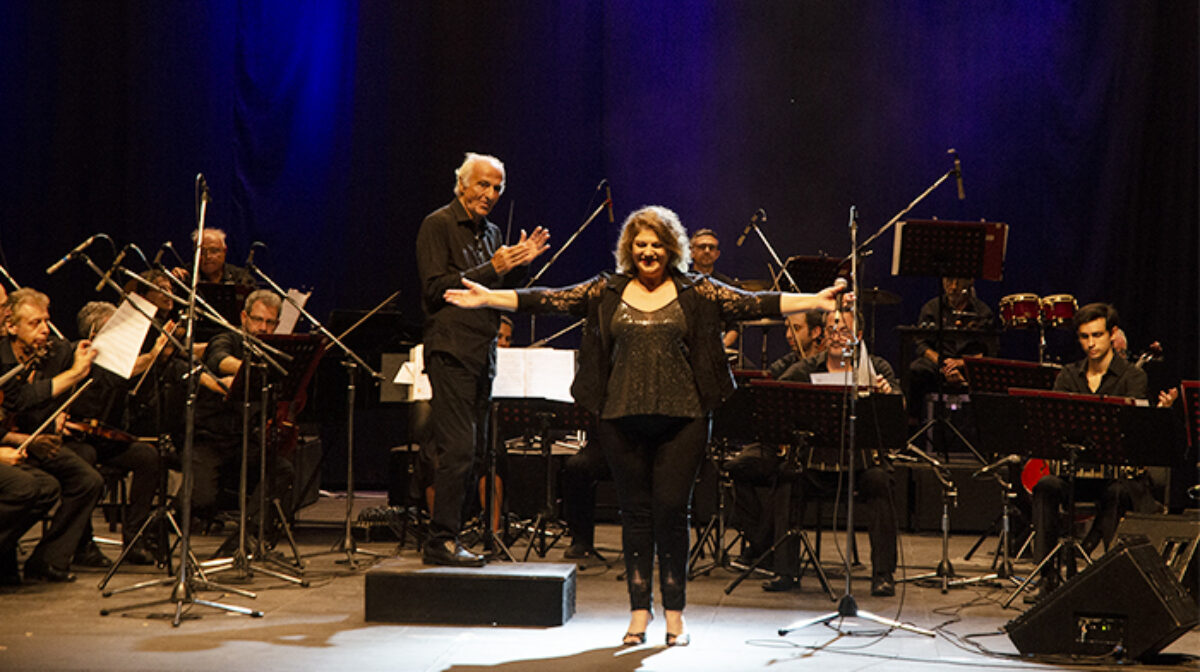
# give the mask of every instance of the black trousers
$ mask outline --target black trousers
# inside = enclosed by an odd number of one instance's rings
[[[203,517],[212,515],[217,511],[222,489],[227,488],[236,491],[240,477],[241,455],[242,444],[240,439],[220,442],[198,439],[193,448],[192,462],[193,468],[192,514]],[[268,466],[267,501],[278,497],[286,516],[292,514],[292,501],[295,476],[293,465],[287,458],[277,455],[268,455]],[[256,519],[259,508],[260,489],[265,485],[259,482],[261,448],[257,438],[252,438],[249,445],[247,481],[247,519]]]
[[[0,464],[0,557],[12,551],[22,536],[48,512],[58,500],[60,492],[59,484],[50,474],[22,462],[16,465]]]
[[[682,610],[685,606],[689,538],[688,511],[693,486],[704,456],[710,429],[709,417],[692,419],[657,416],[631,416],[614,420],[600,420],[595,434],[607,456],[615,482],[622,519],[622,537],[631,610],[650,609],[652,602],[652,570],[655,553],[658,557],[663,605],[666,610]]]
[[[1076,501],[1094,502],[1098,503],[1098,512],[1088,533],[1080,544],[1089,554],[1103,539],[1106,549],[1113,543],[1120,519],[1125,513],[1131,510],[1141,513],[1151,513],[1159,508],[1152,495],[1150,485],[1144,476],[1136,479],[1122,478],[1105,481],[1086,479],[1076,481]],[[1065,530],[1061,510],[1067,500],[1066,481],[1054,475],[1042,476],[1032,491],[1032,512],[1035,535],[1034,546],[1035,559],[1039,561],[1056,545]],[[1053,561],[1042,570],[1044,574],[1058,571]]]
[[[862,506],[856,509],[856,521],[865,519],[871,548],[872,577],[891,577],[897,567],[897,532],[891,476],[883,467],[873,466],[856,473],[856,499]],[[804,503],[810,498],[835,496],[839,474],[831,472],[806,471],[790,483],[790,488],[781,488],[775,504],[776,511],[787,511],[786,517],[777,517],[776,532],[781,536],[792,525],[803,519]],[[781,575],[798,576],[799,542],[794,538],[779,548],[775,555],[776,569]],[[781,500],[789,496],[793,500],[790,504]]]
[[[430,535],[433,540],[455,539],[461,530],[464,505],[476,462],[481,457],[486,446],[492,379],[490,372],[474,374],[453,357],[445,353],[426,353],[425,368],[432,386],[432,394],[429,422],[429,439],[435,464],[434,485],[435,490]]]
[[[29,456],[28,464],[50,475],[58,482],[60,490],[60,504],[53,517],[49,528],[31,554],[30,559],[40,559],[56,569],[67,570],[75,552],[89,525],[92,512],[102,493],[103,479],[97,471],[74,452],[64,446],[53,456],[39,457]]]
[[[612,478],[611,470],[603,450],[597,441],[591,440],[586,443],[577,454],[570,456],[565,462],[563,469],[563,483],[564,515],[575,544],[581,544],[591,548],[594,544],[596,485],[598,481]]]
[[[144,442],[125,443],[101,440],[94,443],[72,442],[66,445],[92,466],[100,465],[118,469],[125,473],[132,473],[132,481],[129,493],[129,501],[122,530],[123,539],[128,543],[145,522],[149,515],[161,476],[161,464],[158,453],[154,446]],[[89,517],[85,538],[91,538],[91,522]]]

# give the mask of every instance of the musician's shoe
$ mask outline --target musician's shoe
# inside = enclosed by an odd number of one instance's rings
[[[892,576],[889,572],[888,574],[881,574],[874,576],[872,580],[871,595],[881,597],[891,597],[895,595],[895,584]]]
[[[94,541],[89,541],[81,550],[77,550],[71,564],[78,566],[95,569],[109,569],[113,564],[112,560],[105,555],[99,548]]]
[[[422,560],[424,564],[463,567],[483,567],[486,560],[481,556],[471,552],[464,548],[455,539],[429,539],[422,548]]]
[[[769,581],[765,581],[761,584],[762,590],[769,592],[786,592],[792,590],[798,590],[800,587],[800,581],[798,577],[785,575],[781,575]]]
[[[151,551],[150,551],[140,541],[127,547],[124,559],[131,564],[138,565],[155,565],[157,560]]]
[[[564,559],[586,559],[591,553],[591,545],[581,542],[575,541],[564,551],[563,555]]]
[[[7,587],[21,586],[23,582],[21,576],[18,565],[16,546],[0,555],[0,586]]]
[[[75,575],[64,569],[55,568],[40,558],[36,557],[31,557],[26,562],[24,570],[24,579],[27,581],[43,581],[55,583],[61,583],[72,582],[76,579]]]

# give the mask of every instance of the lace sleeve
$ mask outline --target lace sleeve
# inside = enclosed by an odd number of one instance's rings
[[[564,313],[579,317],[586,317],[588,301],[598,298],[607,285],[605,277],[597,276],[587,281],[563,288],[533,288],[517,290],[519,311],[535,313]]]
[[[735,320],[755,319],[763,317],[778,317],[780,313],[780,292],[749,292],[729,285],[706,276],[695,285],[695,290],[706,300],[719,304],[722,319]]]

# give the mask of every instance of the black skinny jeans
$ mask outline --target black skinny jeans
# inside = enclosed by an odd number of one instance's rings
[[[685,607],[689,534],[689,503],[709,435],[710,421],[708,417],[691,419],[660,416],[630,416],[599,422],[596,437],[605,451],[614,477],[622,519],[622,537],[631,610],[650,609],[652,604],[652,574],[654,555],[657,551],[664,610],[681,610]]]

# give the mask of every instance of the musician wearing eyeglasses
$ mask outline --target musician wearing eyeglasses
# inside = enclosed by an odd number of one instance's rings
[[[236,490],[243,441],[242,430],[243,417],[242,382],[238,381],[229,396],[202,386],[197,396],[196,429],[192,463],[194,479],[191,507],[198,517],[210,516],[216,511],[223,483]],[[223,332],[210,341],[205,353],[205,362],[226,386],[232,387],[247,357],[242,335],[235,332]],[[241,314],[241,329],[254,336],[259,337],[273,333],[278,325],[282,302],[280,295],[266,289],[253,291],[246,299]],[[252,492],[247,501],[247,518],[254,518],[258,512],[259,495],[257,489],[265,486],[254,482],[261,468],[257,467],[260,454],[258,434],[260,406],[258,388],[256,384],[251,390],[250,449],[248,457]],[[279,498],[285,514],[290,514],[294,474],[291,462],[282,455],[272,455],[273,465],[268,475],[268,499]],[[229,549],[227,541],[217,555]]]
[[[931,333],[918,338],[915,343],[916,359],[910,363],[909,402],[910,412],[916,413],[923,406],[925,395],[938,391],[939,378],[946,383],[958,386],[965,383],[964,355],[995,355],[995,345],[981,338],[952,331],[958,329],[985,330],[995,327],[994,311],[975,295],[973,278],[943,277],[942,281],[943,295],[932,299],[925,303],[919,314],[918,325],[931,330],[940,327],[951,331],[943,333],[940,348],[936,336]]]
[[[691,237],[689,243],[692,259],[692,267],[695,272],[705,274],[728,285],[737,286],[737,281],[725,274],[715,269],[715,264],[721,253],[717,236],[713,229],[703,228],[694,233]],[[725,348],[730,349],[737,343],[738,333],[735,320],[724,324],[724,333],[722,339]]]
[[[1053,389],[1060,392],[1130,397],[1136,399],[1147,399],[1147,377],[1144,371],[1117,355],[1114,341],[1120,332],[1118,312],[1107,303],[1091,303],[1076,311],[1072,324],[1080,346],[1085,355],[1084,359],[1064,366],[1056,378]],[[1098,512],[1081,545],[1089,555],[1103,539],[1106,549],[1114,540],[1120,518],[1127,512],[1151,513],[1162,510],[1162,505],[1154,499],[1148,476],[1121,478],[1104,481],[1089,479],[1076,481],[1076,501],[1097,501]],[[1041,561],[1059,540],[1062,526],[1060,509],[1066,500],[1065,481],[1051,474],[1042,477],[1033,488],[1032,497],[1035,559]],[[1061,579],[1057,562],[1053,561],[1044,566],[1037,596],[1028,596],[1030,600],[1039,599],[1056,589]],[[1178,395],[1178,388],[1160,392],[1157,401],[1160,407],[1171,406]]]

